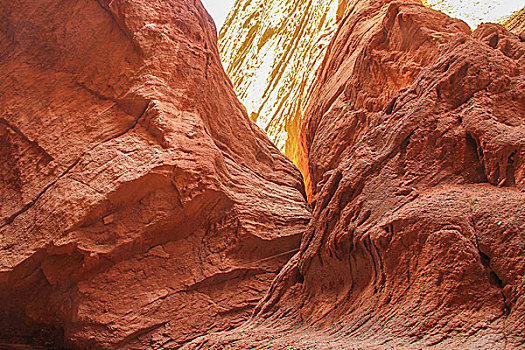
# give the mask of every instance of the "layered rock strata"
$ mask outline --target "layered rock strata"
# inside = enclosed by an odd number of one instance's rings
[[[520,10],[514,13],[505,20],[503,24],[506,27],[512,32],[515,34],[519,35],[520,39],[525,42],[525,7]]]
[[[13,2],[1,0],[0,11],[0,217],[0,347],[30,345],[90,349],[131,348],[136,349],[175,348],[189,340],[210,331],[230,328],[246,319],[277,272],[299,244],[301,234],[310,218],[300,173],[248,118],[220,64],[214,25],[199,1],[78,0],[63,2],[47,0]]]
[[[445,349],[522,349],[525,345],[525,76],[525,43],[500,25],[484,23],[472,33],[466,24],[414,2],[379,0],[358,0],[349,10],[328,49],[306,117],[306,141],[312,185],[313,218],[302,240],[300,252],[285,266],[258,307],[251,322],[232,332],[213,335],[197,341],[186,348],[260,348],[268,345],[293,349],[339,348],[344,349],[428,348]]]

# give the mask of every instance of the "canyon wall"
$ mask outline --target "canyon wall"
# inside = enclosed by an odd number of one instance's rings
[[[315,79],[315,74],[321,63],[328,45],[346,8],[346,1],[333,0],[295,1],[283,0],[270,1],[260,0],[242,0],[237,1],[220,32],[219,47],[223,63],[237,93],[251,117],[259,126],[265,130],[271,140],[303,170],[307,170],[307,159],[300,146],[300,125],[310,93],[310,89]]]
[[[525,125],[525,42],[498,24],[482,24],[473,33],[465,23],[411,1],[357,0],[343,20],[329,47],[321,67],[306,115],[305,136],[312,186],[313,218],[301,241],[301,249],[285,266],[256,310],[250,322],[231,332],[214,334],[187,345],[186,349],[207,348],[256,349],[268,346],[291,349],[339,348],[344,349],[522,349],[525,345]]]
[[[0,347],[44,346],[89,349],[131,348],[136,349],[173,348],[210,331],[232,328],[246,319],[283,264],[299,246],[301,235],[310,217],[300,173],[248,118],[220,64],[215,26],[199,1],[79,0],[60,2],[49,0],[0,1],[0,197]]]
[[[504,21],[503,25],[509,29],[512,32],[517,35],[519,35],[522,41],[525,41],[525,7],[510,16]]]

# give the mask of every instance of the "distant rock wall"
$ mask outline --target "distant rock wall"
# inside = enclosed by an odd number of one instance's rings
[[[300,167],[307,172],[307,155],[302,154],[300,131],[301,122],[317,70],[321,63],[328,45],[337,27],[337,19],[341,19],[347,4],[336,0],[298,0],[294,1],[284,0],[269,1],[263,0],[242,0],[236,2],[219,34],[219,48],[223,63],[237,93],[251,117],[268,135],[272,141]]]
[[[91,349],[131,348],[136,349],[173,348],[210,331],[232,328],[246,319],[283,264],[299,246],[300,237],[310,217],[300,173],[249,119],[238,101],[220,64],[215,27],[199,1],[75,0],[60,2],[51,0],[17,1],[0,0],[0,259],[0,348],[25,345]]]
[[[465,21],[474,30],[480,23],[497,22],[510,15],[515,11],[520,10],[523,5],[522,2],[514,0],[499,0],[495,1],[491,0],[421,0],[424,4],[430,7],[443,12],[448,15]]]
[[[509,16],[509,18],[504,21],[503,25],[508,28],[511,32],[520,36],[521,40],[525,41],[525,7],[520,10]]]

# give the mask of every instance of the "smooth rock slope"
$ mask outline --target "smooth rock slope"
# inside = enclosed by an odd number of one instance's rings
[[[206,332],[231,328],[245,320],[284,262],[299,245],[301,234],[310,218],[300,173],[248,118],[220,64],[214,25],[199,1],[79,0],[60,2],[49,0],[0,1],[0,275],[0,347],[19,344],[88,349],[131,348],[135,349],[174,348]]]
[[[192,349],[257,349],[270,346],[291,349],[490,349],[523,349],[525,343],[525,42],[500,25],[484,23],[472,33],[465,23],[411,1],[359,0],[354,2],[328,49],[306,115],[305,137],[312,184],[313,218],[302,240],[300,252],[285,266],[258,307],[251,322],[232,332],[211,335],[186,346]]]

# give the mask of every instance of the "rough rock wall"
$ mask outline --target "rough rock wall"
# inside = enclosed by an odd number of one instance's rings
[[[307,158],[301,152],[299,136],[302,117],[309,97],[310,88],[315,80],[316,72],[337,26],[336,20],[342,17],[347,1],[331,0],[277,0],[273,1],[261,0],[242,0],[236,2],[225,23],[219,37],[219,48],[224,65],[238,95],[254,121],[266,131],[272,141],[301,168],[307,169]]]
[[[328,50],[307,115],[306,137],[313,188],[313,218],[302,240],[301,249],[277,277],[251,322],[234,332],[218,334],[197,341],[187,348],[258,348],[269,345],[294,349],[338,348],[395,349],[522,349],[525,345],[525,148],[525,43],[498,24],[484,24],[472,33],[466,24],[414,2],[379,0],[359,0],[344,20]]]
[[[62,2],[50,0],[0,1],[0,301],[0,343],[63,346],[71,348],[172,348],[209,331],[229,328],[245,320],[293,249],[299,246],[300,236],[310,217],[300,173],[247,117],[220,65],[215,27],[199,1],[77,0]]]

